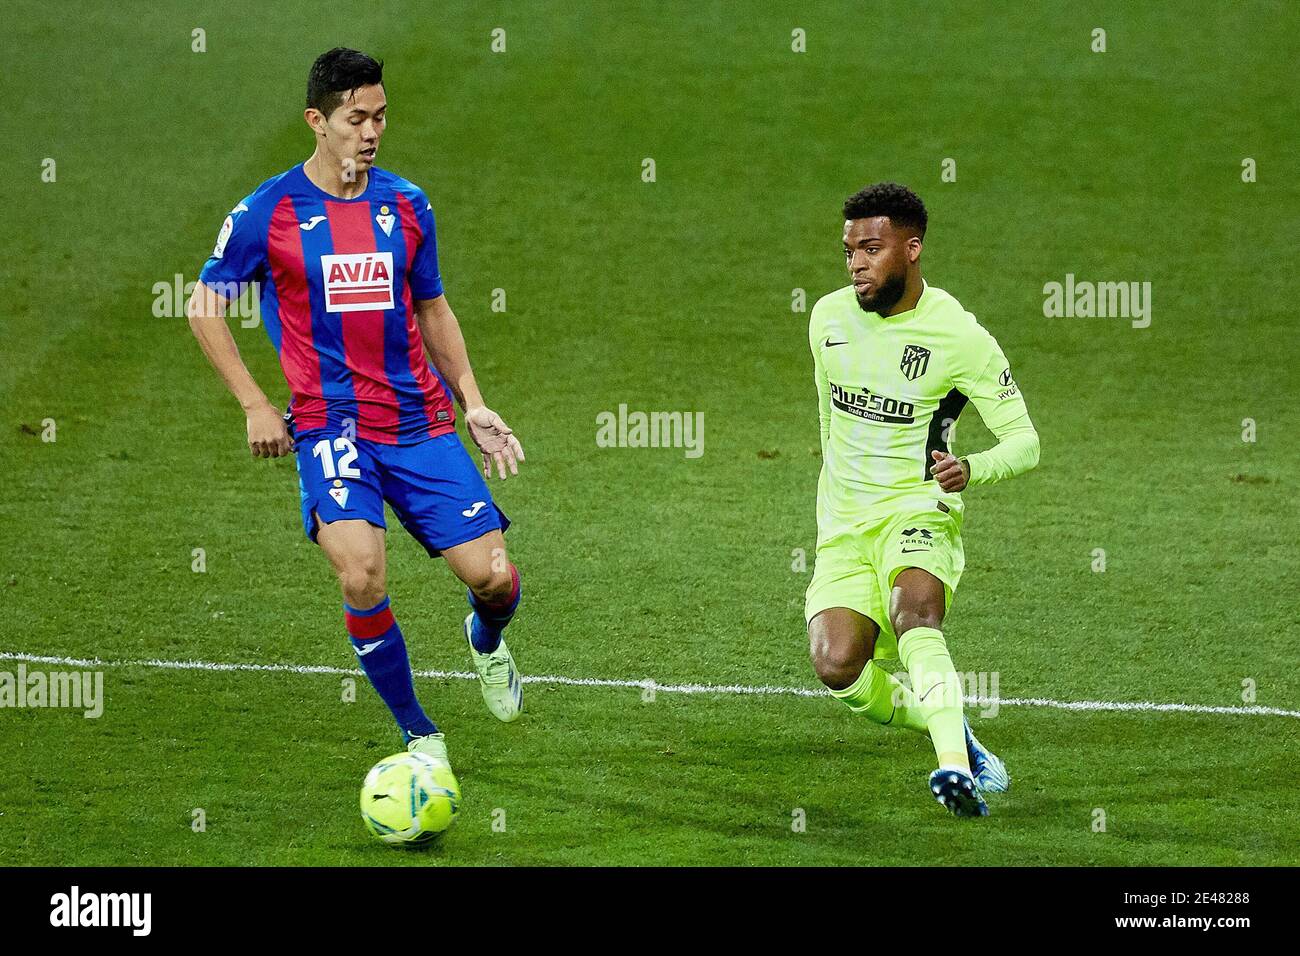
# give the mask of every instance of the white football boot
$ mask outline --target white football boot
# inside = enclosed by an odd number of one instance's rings
[[[963,717],[968,757],[976,783],[983,792],[1005,792],[1009,789],[1010,779],[1003,761],[981,744],[975,736],[968,720]]]
[[[522,683],[514,661],[503,636],[496,650],[484,655],[473,648],[471,630],[474,613],[470,612],[464,622],[463,629],[479,679],[481,692],[488,709],[496,718],[504,722],[511,722],[518,718],[523,708]]]
[[[422,754],[450,768],[444,733],[438,733],[412,737],[408,742],[407,751]]]

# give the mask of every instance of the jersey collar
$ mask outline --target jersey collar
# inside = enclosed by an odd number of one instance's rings
[[[879,313],[875,313],[882,322],[893,323],[905,320],[910,318],[921,312],[927,304],[927,293],[930,287],[924,278],[922,280],[923,286],[922,291],[915,306],[911,310],[886,317]]]
[[[373,166],[368,171],[366,188],[357,196],[347,199],[328,193],[315,184],[305,172],[305,162],[298,164],[294,169],[308,190],[320,199],[335,203],[354,203],[368,201],[375,191],[375,175],[377,167]]]

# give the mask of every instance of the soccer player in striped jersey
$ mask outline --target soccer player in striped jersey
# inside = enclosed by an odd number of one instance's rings
[[[933,796],[957,816],[987,816],[984,792],[1006,790],[1010,781],[1002,761],[980,744],[963,715],[963,689],[941,629],[964,566],[961,492],[1030,470],[1039,462],[1039,440],[1005,356],[995,340],[951,295],[923,281],[920,262],[928,215],[920,198],[903,186],[883,182],[860,191],[844,203],[844,253],[852,284],[822,297],[811,311],[809,333],[817,389],[823,463],[818,486],[818,539],[814,575],[807,592],[805,609],[813,668],[834,697],[875,723],[910,729],[929,736],[940,764],[928,781]],[[969,401],[997,439],[995,447],[957,459],[951,451],[956,422]],[[910,677],[910,689],[875,661],[900,658]]]
[[[391,711],[409,748],[447,763],[445,738],[416,699],[408,651],[387,595],[384,502],[432,557],[440,555],[467,586],[470,610],[462,627],[487,706],[500,721],[514,721],[522,709],[521,680],[502,634],[520,602],[520,575],[507,556],[503,533],[510,523],[495,505],[484,478],[516,473],[524,451],[505,421],[484,403],[439,273],[433,206],[418,186],[374,164],[388,109],[380,63],[359,51],[337,48],[318,57],[309,73],[305,117],[316,141],[311,158],[260,185],[228,214],[188,306],[189,323],[203,350],[247,415],[247,441],[253,456],[273,458],[296,452],[304,530],[329,559],[341,584],[347,632],[362,669]],[[291,392],[289,411],[282,417],[245,367],[224,318],[227,306],[251,281],[260,284],[261,315]],[[483,457],[482,476],[456,435],[453,396],[464,411],[468,432]]]

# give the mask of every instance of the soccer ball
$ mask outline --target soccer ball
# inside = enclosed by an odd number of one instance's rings
[[[385,843],[399,847],[417,847],[429,844],[449,828],[456,818],[461,798],[459,784],[449,767],[421,753],[403,752],[384,758],[369,771],[361,787],[360,806],[363,821],[372,834]]]

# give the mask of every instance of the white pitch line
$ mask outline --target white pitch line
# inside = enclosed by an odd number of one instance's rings
[[[127,667],[215,672],[256,672],[364,676],[363,670],[326,665],[269,664],[151,659],[118,661],[41,655],[0,651],[0,659],[87,669]],[[1103,701],[1063,701],[1045,698],[1000,698],[966,697],[965,702],[972,706],[1017,706],[1056,709],[1069,711],[1183,713],[1248,716],[1276,716],[1300,719],[1300,711],[1255,705],[1247,706],[1204,705],[1180,703]],[[749,696],[783,696],[809,698],[827,696],[824,691],[793,687],[701,684],[661,684],[651,680],[584,678],[548,675],[532,675],[521,678],[526,683],[567,686],[652,689],[656,692],[693,695],[710,694]],[[416,677],[428,678],[474,680],[478,676],[470,672],[431,670],[414,671]]]

